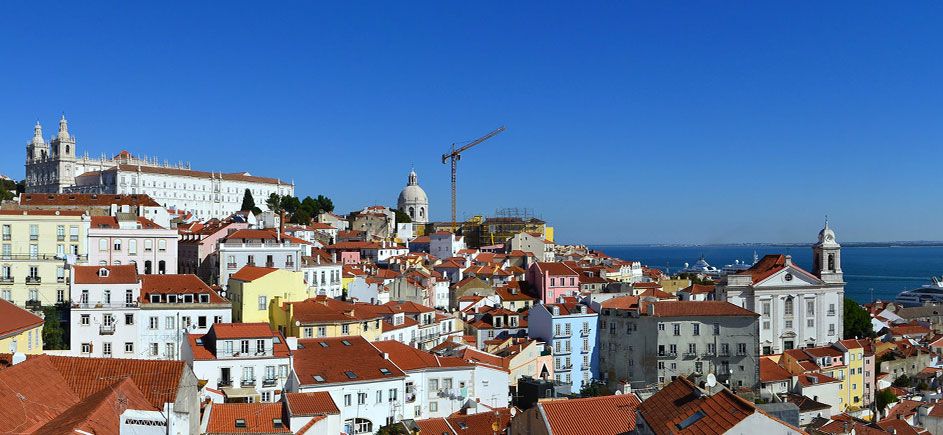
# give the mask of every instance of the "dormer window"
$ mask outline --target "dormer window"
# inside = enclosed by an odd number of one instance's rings
[[[177,295],[175,294],[168,294],[167,297],[167,302],[170,303],[176,303],[177,301]]]
[[[109,275],[109,270],[106,268],[100,268],[98,272],[98,276],[101,277],[108,277]]]
[[[151,294],[150,296],[149,294],[150,302],[153,303],[157,303],[161,302],[161,295],[157,294]]]
[[[209,303],[209,299],[210,299],[208,294],[200,294],[199,297],[199,302],[202,303]]]
[[[194,299],[194,296],[191,294],[187,294],[183,295],[183,302],[186,303],[193,303]]]

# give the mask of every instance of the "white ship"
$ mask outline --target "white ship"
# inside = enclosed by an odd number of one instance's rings
[[[901,305],[910,307],[921,306],[928,302],[933,303],[943,303],[943,283],[940,278],[935,277],[931,277],[932,283],[924,285],[918,288],[901,292],[896,298],[895,302]]]

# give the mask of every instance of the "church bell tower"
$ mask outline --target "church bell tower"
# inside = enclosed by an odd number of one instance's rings
[[[835,232],[829,227],[828,220],[826,217],[825,227],[819,232],[818,241],[813,247],[813,273],[818,277],[827,283],[843,283],[843,274],[841,268],[841,247],[837,241],[835,236]]]

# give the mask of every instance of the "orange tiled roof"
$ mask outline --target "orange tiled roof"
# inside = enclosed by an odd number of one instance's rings
[[[214,403],[211,408],[206,431],[206,435],[242,433],[257,433],[261,434],[280,433],[291,433],[286,420],[282,422],[281,427],[274,427],[273,419],[283,419],[282,403],[260,403]],[[243,420],[245,427],[236,427],[236,420]]]
[[[760,370],[760,381],[764,383],[780,381],[791,379],[792,374],[780,365],[768,358],[761,358],[759,366]]]
[[[119,229],[119,223],[117,218],[112,216],[91,216],[90,229]],[[137,217],[136,221],[140,226],[141,229],[165,229],[146,217]]]
[[[297,416],[305,416],[329,414],[339,414],[340,411],[328,392],[310,392],[306,393],[286,393],[286,400],[290,414]]]
[[[455,367],[470,367],[470,365],[461,359],[453,357],[442,357],[407,345],[397,341],[390,340],[375,342],[374,346],[381,351],[387,354],[389,358],[396,366],[405,371],[434,368]]]
[[[126,409],[157,411],[158,409],[149,403],[137,385],[129,378],[125,377],[93,394],[66,410],[34,432],[36,434],[92,433],[99,435],[119,435],[119,430],[121,413]]]
[[[83,399],[113,384],[116,380],[126,377],[130,377],[153,406],[162,410],[165,403],[174,402],[180,382],[183,376],[185,365],[184,361],[101,358],[50,356],[46,356],[57,369],[71,389]]]
[[[321,295],[299,302],[288,302],[284,305],[286,309],[290,306],[293,311],[293,316],[295,320],[305,324],[328,322],[359,321],[379,319],[381,316],[365,304],[355,304]]]
[[[120,205],[139,205],[151,207],[161,207],[161,205],[147,195],[143,194],[120,195],[116,194],[70,194],[34,193],[20,195],[20,205],[35,206],[109,206],[113,204]]]
[[[567,276],[571,275],[575,276],[579,274],[564,263],[550,262],[536,262],[535,265],[542,273],[544,272],[548,273],[553,276]]]
[[[280,270],[277,268],[261,267],[249,265],[244,266],[238,271],[230,276],[230,279],[234,279],[246,282],[250,282],[263,277],[271,273]]]
[[[35,328],[43,324],[44,320],[40,317],[3,299],[0,299],[0,338],[4,338],[16,335],[24,331]]]
[[[270,324],[262,322],[256,323],[216,323],[211,327],[211,331],[217,339],[241,339],[264,338],[270,338],[276,336],[276,332],[272,330]]]
[[[406,375],[391,361],[383,358],[382,352],[360,336],[299,340],[299,349],[294,352],[293,367],[301,385],[317,385],[323,383],[336,383],[357,382],[402,377]],[[316,375],[324,381],[317,380]]]
[[[218,304],[230,303],[228,300],[220,296],[195,275],[189,274],[172,274],[170,275],[144,275],[140,276],[142,285],[141,289],[142,299],[142,303],[149,303],[149,294],[205,294],[209,295],[209,303]]]
[[[680,317],[703,316],[743,316],[758,317],[758,314],[725,301],[658,301],[654,302],[642,302],[643,310],[646,310],[648,305],[654,305],[654,315],[662,317]]]
[[[548,401],[540,404],[552,433],[556,435],[604,435],[629,433],[635,430],[636,424],[636,411],[640,405],[640,400],[634,393],[617,395],[565,400]]]
[[[72,267],[72,273],[73,281],[77,284],[136,284],[140,279],[137,273],[137,269],[135,265],[88,266],[82,266],[76,265]],[[108,271],[107,276],[100,276],[100,269],[105,269]]]
[[[753,283],[755,284],[766,279],[786,267],[786,256],[782,254],[771,254],[765,256],[759,261],[744,272],[738,273],[735,275],[750,275]],[[792,267],[814,280],[818,280],[817,277],[793,264]]]

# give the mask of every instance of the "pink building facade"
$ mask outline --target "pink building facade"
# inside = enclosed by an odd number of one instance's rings
[[[180,240],[178,248],[178,270],[182,273],[195,274],[207,283],[218,284],[218,276],[219,270],[217,250],[218,242],[233,232],[250,227],[248,223],[240,222],[216,222],[188,231],[180,231],[179,236]]]
[[[138,217],[124,219],[111,216],[92,216],[88,236],[89,266],[136,265],[137,273],[142,275],[159,274],[177,274],[178,239],[177,230],[164,228],[146,218]]]
[[[558,300],[558,297],[578,295],[580,290],[580,286],[577,272],[565,264],[552,262],[536,262],[529,267],[527,271],[526,280],[535,295],[545,304],[552,303]]]

